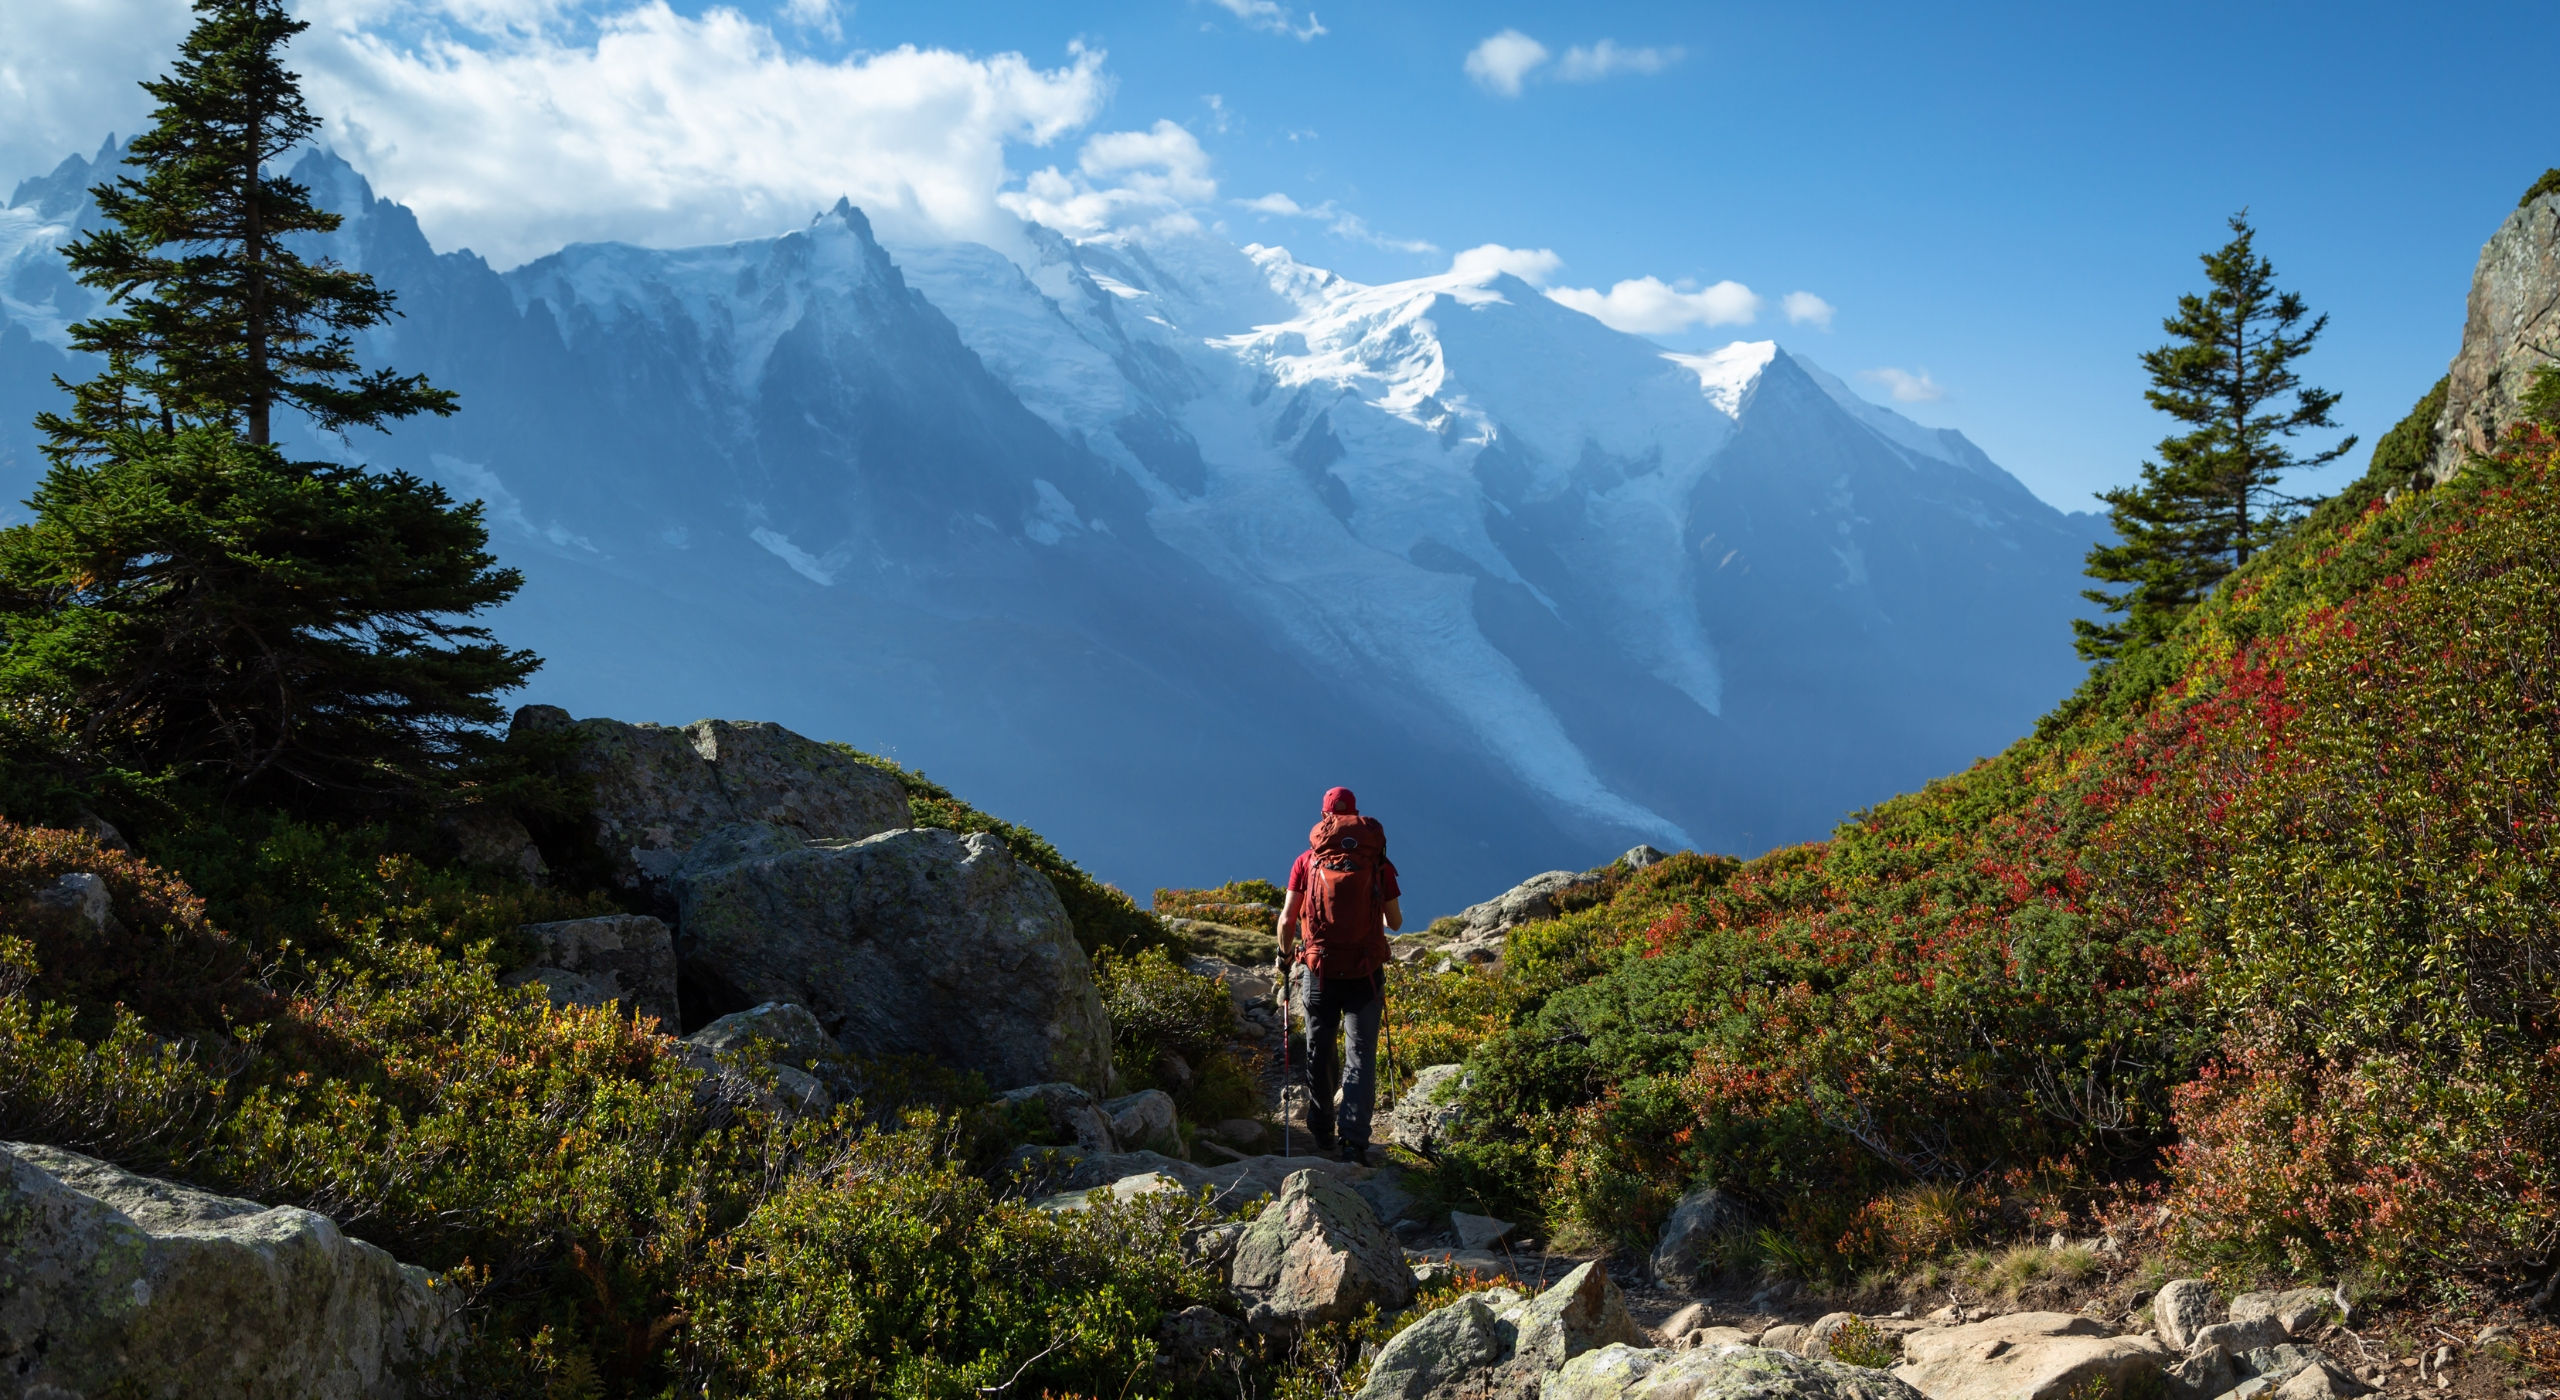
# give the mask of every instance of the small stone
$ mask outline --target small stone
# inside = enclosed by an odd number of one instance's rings
[[[2192,1350],[2197,1334],[2210,1324],[2214,1301],[2210,1285],[2200,1279],[2181,1279],[2165,1285],[2153,1299],[2154,1324],[2161,1338],[2174,1353],[2184,1354]]]
[[[1256,1120],[1239,1118],[1219,1121],[1211,1130],[1216,1137],[1240,1147],[1249,1147],[1262,1142],[1266,1132],[1264,1126]]]
[[[1452,1227],[1457,1236],[1461,1248],[1472,1251],[1489,1249],[1515,1229],[1517,1225],[1493,1217],[1453,1211],[1450,1215]]]

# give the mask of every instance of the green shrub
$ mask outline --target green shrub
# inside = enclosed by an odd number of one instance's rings
[[[1138,1084],[1164,1087],[1163,1057],[1174,1054],[1196,1069],[1237,1034],[1238,1019],[1232,997],[1223,981],[1188,971],[1162,948],[1148,947],[1129,956],[1104,952],[1096,958],[1096,979],[1114,1028],[1114,1060],[1125,1077]]]
[[[1891,1368],[1900,1358],[1899,1345],[1864,1318],[1857,1318],[1833,1331],[1827,1341],[1830,1358],[1848,1365],[1877,1369]]]

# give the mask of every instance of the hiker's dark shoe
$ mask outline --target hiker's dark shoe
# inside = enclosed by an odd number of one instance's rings
[[[1366,1144],[1346,1142],[1340,1145],[1338,1155],[1342,1161],[1364,1166],[1368,1164],[1369,1148]]]
[[[1310,1136],[1315,1143],[1320,1155],[1333,1155],[1337,1149],[1334,1133],[1328,1128],[1320,1128],[1310,1125]]]

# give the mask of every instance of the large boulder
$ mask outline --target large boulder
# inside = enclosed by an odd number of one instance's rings
[[[1311,1326],[1348,1320],[1373,1304],[1386,1314],[1406,1306],[1416,1286],[1401,1249],[1363,1199],[1347,1185],[1322,1171],[1300,1170],[1286,1178],[1279,1197],[1263,1209],[1239,1243],[1231,1270],[1231,1286],[1247,1306],[1246,1323],[1267,1334],[1290,1334]]]
[[[2109,1336],[2096,1320],[2075,1314],[2037,1312],[2009,1315],[1969,1325],[1912,1332],[1903,1338],[1904,1363],[1892,1373],[1935,1400],[2059,1400],[2097,1386],[2114,1395],[2133,1394],[2158,1384],[2173,1354],[2153,1338]]]
[[[1892,1374],[1768,1348],[1731,1345],[1676,1351],[1617,1344],[1586,1353],[1565,1364],[1542,1388],[1542,1400],[1922,1400],[1922,1393]]]
[[[393,1400],[459,1340],[454,1295],[373,1245],[349,1238],[327,1217],[293,1207],[268,1207],[138,1175],[60,1148],[0,1142],[0,1393],[33,1397],[188,1396],[294,1397],[298,1400]]]
[[[1111,1122],[1113,1134],[1119,1144],[1131,1147],[1168,1145],[1179,1151],[1178,1111],[1173,1099],[1161,1090],[1149,1089],[1110,1100],[1100,1106]]]
[[[670,1034],[678,1027],[676,956],[672,936],[660,919],[638,915],[619,915],[522,925],[518,932],[533,945],[533,965],[500,979],[510,986],[539,982],[555,1005],[616,1005],[627,1012],[655,1018]]]
[[[2327,1323],[2340,1318],[2342,1310],[2332,1293],[2317,1287],[2288,1290],[2244,1293],[2232,1299],[2228,1316],[2233,1323],[2248,1322],[2263,1318],[2272,1319],[2287,1337],[2298,1338],[2317,1332]]]
[[[687,976],[717,1002],[787,1001],[807,1007],[847,1050],[866,1055],[919,1055],[982,1074],[997,1090],[1058,1080],[1101,1089],[1111,1072],[1111,1030],[1090,966],[1048,878],[1015,860],[997,835],[909,828],[853,840],[809,840],[792,827],[758,822],[724,827],[697,843],[677,871],[675,883]]]
[[[2172,1352],[2184,1354],[2192,1350],[2197,1334],[2214,1321],[2215,1299],[2210,1283],[2196,1279],[2180,1279],[2164,1285],[2155,1296],[2152,1305],[2154,1324],[2161,1338]]]
[[[679,728],[598,718],[575,720],[556,706],[525,706],[515,715],[510,734],[559,733],[568,739],[567,767],[590,785],[594,803],[589,834],[622,888],[660,890],[695,842],[720,827],[744,821],[787,824],[812,837],[856,839],[909,824],[904,789],[894,775],[772,723],[702,720]]]
[[[1412,1084],[1381,1117],[1379,1132],[1388,1142],[1426,1156],[1436,1156],[1461,1118],[1459,1098],[1467,1083],[1463,1065],[1445,1064],[1421,1068]]]
[[[1510,1323],[1499,1320],[1483,1293],[1469,1293],[1437,1309],[1397,1334],[1380,1350],[1355,1400],[1466,1400],[1485,1391],[1485,1378],[1510,1355],[1514,1330]]]
[[[1496,937],[1520,925],[1552,919],[1581,906],[1598,891],[1601,881],[1595,876],[1560,870],[1536,875],[1492,899],[1461,911],[1466,927],[1458,941],[1472,942]]]
[[[1716,1270],[1718,1249],[1726,1241],[1747,1231],[1750,1223],[1748,1212],[1737,1199],[1709,1185],[1695,1188],[1682,1197],[1660,1235],[1649,1261],[1649,1270],[1658,1284],[1674,1291],[1695,1295]]]
[[[2474,271],[2461,347],[2449,370],[2445,402],[2433,426],[2433,457],[2427,473],[2436,483],[2452,478],[2473,453],[2486,451],[2504,428],[2519,416],[2520,402],[2536,368],[2553,364],[2550,354],[2560,327],[2560,193],[2546,193],[2516,209],[2486,244]]]
[[[1582,1264],[1522,1307],[1514,1319],[1518,1331],[1512,1364],[1517,1370],[1543,1376],[1554,1372],[1575,1356],[1616,1342],[1639,1347],[1645,1338],[1627,1309],[1623,1295],[1600,1261]]]

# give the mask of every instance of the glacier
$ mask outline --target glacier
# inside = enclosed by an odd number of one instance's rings
[[[2000,748],[2078,680],[2068,629],[2095,520],[2049,507],[1957,433],[1920,426],[1771,340],[1685,355],[1620,332],[1491,269],[1364,286],[1270,248],[1175,224],[1074,239],[1033,224],[1011,252],[973,243],[883,243],[850,203],[780,236],[685,250],[578,244],[508,271],[429,245],[410,214],[325,150],[294,170],[347,223],[315,246],[397,291],[403,318],[371,335],[365,355],[461,392],[462,414],[351,440],[304,435],[311,452],[414,471],[486,504],[496,550],[530,580],[497,625],[548,659],[525,698],[634,719],[766,718],[891,755],[1050,837],[1104,877],[1134,890],[1276,873],[1296,849],[1321,789],[1345,782],[1389,823],[1417,912],[1452,910],[1539,869],[1594,863],[1636,842],[1748,852],[1817,836],[1854,809]],[[59,263],[112,147],[18,186],[0,218],[0,470],[15,501],[39,474],[28,417],[78,374],[63,328],[96,306]]]

